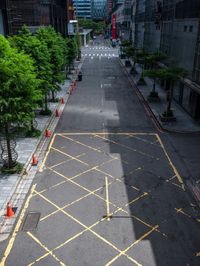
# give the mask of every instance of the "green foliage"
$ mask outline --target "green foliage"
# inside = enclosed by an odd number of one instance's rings
[[[103,34],[106,28],[106,26],[104,22],[102,21],[98,22],[92,21],[94,20],[84,19],[79,19],[79,26],[84,29],[92,29],[95,34]]]
[[[78,53],[78,48],[77,44],[76,39],[70,38],[66,38],[65,40],[67,49],[67,53],[66,56],[67,60],[67,64],[70,65],[74,62],[73,61],[76,57]]]
[[[57,92],[58,88],[57,83],[61,83],[63,82],[65,78],[64,71],[63,71],[65,66],[67,62],[67,50],[65,41],[60,34],[55,32],[55,30],[51,27],[40,27],[36,34],[36,36],[40,41],[45,43],[48,48],[48,50],[50,57],[50,61],[52,73],[52,90]]]
[[[148,63],[153,64],[154,64],[167,58],[167,56],[161,52],[160,51],[156,51],[155,53],[147,55],[147,59],[146,57]]]
[[[123,40],[121,44],[122,47],[127,47],[132,45],[132,43],[128,40]]]
[[[40,91],[41,89],[43,95],[45,95],[53,88],[52,85],[52,67],[50,63],[50,54],[46,43],[42,40],[38,39],[36,35],[32,35],[28,29],[29,28],[23,27],[21,32],[19,34],[9,38],[9,40],[12,46],[17,48],[19,51],[23,51],[27,54],[33,59],[35,68],[36,69],[37,77],[40,81]]]
[[[184,69],[176,67],[168,67],[170,68],[166,68],[158,69],[148,70],[144,72],[145,76],[147,76],[153,78],[165,79],[166,80],[174,81],[178,79],[186,76],[187,75],[187,71],[184,70]]]
[[[41,95],[40,91],[38,88],[40,83],[36,75],[33,60],[22,52],[17,51],[17,49],[11,47],[8,41],[0,34],[0,82],[1,86],[0,95],[0,123],[3,127],[7,123],[20,123],[31,120],[33,116],[32,110],[36,105],[36,101],[40,99]]]
[[[3,166],[0,170],[3,174],[16,174],[14,173],[20,174],[22,173],[24,166],[24,164],[19,163],[15,163],[17,164],[12,168],[11,169]]]
[[[135,48],[132,46],[126,46],[124,49],[124,51],[128,58],[133,58],[135,54]]]

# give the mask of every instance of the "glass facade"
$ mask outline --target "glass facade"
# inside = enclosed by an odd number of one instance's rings
[[[75,9],[76,13],[76,16],[82,18],[91,19],[92,15],[91,17],[92,1],[93,0],[73,0],[73,5]]]
[[[107,0],[93,0],[92,3],[92,18],[94,19],[101,20],[106,18],[107,16]]]

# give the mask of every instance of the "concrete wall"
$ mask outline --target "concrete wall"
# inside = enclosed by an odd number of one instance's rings
[[[0,8],[0,34],[4,35],[5,34],[3,22],[2,11]]]
[[[197,39],[198,27],[198,19],[184,19],[180,20],[175,20],[173,24],[173,35],[172,39],[171,56],[176,59],[176,61],[180,67],[182,67],[189,71],[191,75],[192,74],[194,63],[195,51]]]

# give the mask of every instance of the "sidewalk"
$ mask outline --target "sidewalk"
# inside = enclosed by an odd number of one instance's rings
[[[165,111],[167,107],[166,94],[164,90],[160,85],[156,83],[156,91],[157,91],[160,98],[160,102],[149,102],[147,99],[148,96],[153,87],[153,80],[147,77],[143,78],[145,79],[146,85],[137,85],[137,87],[139,91],[150,108],[154,115],[157,121],[164,130],[172,132],[189,133],[200,133],[200,122],[193,120],[185,110],[173,100],[172,105],[172,110],[173,110],[176,117],[176,121],[172,122],[162,122],[160,119],[159,115]],[[141,67],[137,65],[136,68],[138,74],[136,75],[131,75],[132,79],[133,79],[135,84],[136,84],[140,77],[142,71]],[[123,65],[125,66],[125,59],[120,59]],[[128,73],[130,72],[130,68],[126,68],[126,69]]]
[[[16,138],[16,150],[18,154],[18,162],[25,164],[26,171],[27,173],[23,175],[15,174],[10,175],[0,174],[0,241],[2,241],[8,237],[12,229],[17,216],[20,211],[29,190],[31,186],[33,179],[39,168],[41,164],[44,155],[47,149],[51,138],[45,138],[43,133],[38,140],[38,138]],[[65,104],[62,105],[58,103],[50,103],[49,108],[52,112],[52,116],[45,116],[37,115],[36,120],[38,124],[38,129],[43,132],[47,127],[51,130],[51,137],[59,120],[60,119],[55,117],[55,110],[59,108],[59,111],[61,114],[64,108]],[[75,71],[65,82],[61,87],[61,91],[57,95],[58,98],[64,98],[64,102],[66,103],[70,96],[69,92],[71,80],[72,82],[76,77]],[[14,218],[10,219],[5,218],[7,202],[11,202],[13,207],[15,207],[17,210]],[[37,167],[32,167],[31,165],[32,157],[33,153],[37,155],[39,163]],[[76,66],[79,70],[82,64],[77,62]]]

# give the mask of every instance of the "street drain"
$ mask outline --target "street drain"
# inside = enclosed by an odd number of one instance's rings
[[[21,228],[22,231],[32,231],[36,229],[41,215],[39,212],[29,212],[26,216]]]

